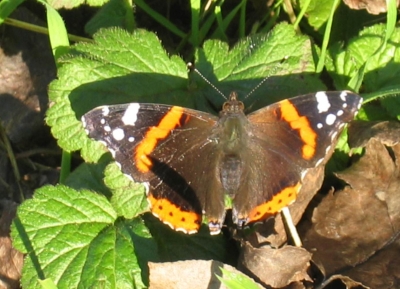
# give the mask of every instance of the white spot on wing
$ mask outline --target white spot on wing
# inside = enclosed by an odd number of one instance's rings
[[[328,125],[332,125],[334,124],[336,120],[336,116],[333,114],[328,114],[326,118],[326,124]]]
[[[112,135],[115,140],[120,141],[123,139],[124,139],[125,135],[123,129],[119,128],[117,128],[112,131]]]
[[[327,112],[331,106],[331,105],[328,98],[326,93],[322,91],[318,92],[317,92],[315,96],[318,103],[318,107],[317,105],[318,111],[320,113]]]
[[[304,170],[301,172],[301,180],[303,180],[308,172],[308,169]]]
[[[104,129],[106,132],[110,132],[111,130],[110,126],[106,125],[105,127],[104,125]]]
[[[134,142],[135,138],[133,137],[129,137],[128,140],[130,142]]]
[[[362,105],[363,99],[360,99],[358,106],[358,109],[360,109]]]
[[[339,116],[343,115],[344,111],[343,110],[339,110],[336,115]]]
[[[122,118],[122,122],[126,125],[134,126],[137,120],[137,116],[140,106],[138,103],[131,103],[126,110]]]
[[[103,116],[108,116],[108,115],[110,111],[108,106],[104,106],[102,109],[102,112]]]
[[[347,92],[346,91],[342,91],[340,94],[340,96],[341,100],[345,102],[346,100]]]
[[[317,126],[318,129],[320,129],[324,126],[323,125],[322,123],[318,123]]]
[[[324,158],[319,159],[316,163],[315,166],[316,167],[318,167],[324,160]]]
[[[336,139],[337,135],[338,135],[338,131],[334,131],[332,134],[331,139],[332,140]]]
[[[331,145],[330,145],[326,148],[325,153],[328,154],[329,153],[331,149]]]

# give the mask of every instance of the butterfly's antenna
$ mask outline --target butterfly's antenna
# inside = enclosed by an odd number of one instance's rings
[[[213,84],[204,76],[203,76],[201,72],[197,70],[191,62],[190,61],[187,65],[188,69],[189,69],[196,72],[198,75],[216,91],[226,100],[227,100],[227,97]]]
[[[252,94],[269,79],[271,75],[275,74],[275,73],[282,64],[283,62],[289,58],[289,56],[285,56],[280,62],[279,64],[275,66],[265,78],[250,91],[245,97],[245,99],[249,97]]]

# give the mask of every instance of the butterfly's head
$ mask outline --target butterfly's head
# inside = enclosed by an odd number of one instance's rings
[[[229,100],[224,103],[223,106],[221,113],[220,111],[221,116],[223,115],[227,115],[227,116],[231,114],[237,115],[239,113],[243,113],[244,109],[244,105],[243,102],[238,100],[238,97],[236,92],[232,92],[229,97]]]

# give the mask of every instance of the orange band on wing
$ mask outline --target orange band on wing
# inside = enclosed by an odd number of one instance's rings
[[[164,223],[168,225],[173,229],[178,231],[182,231],[189,234],[197,232],[199,230],[201,223],[201,216],[195,212],[191,211],[185,211],[180,208],[176,205],[170,202],[168,199],[164,198],[157,199],[150,193],[147,198],[151,206],[152,213]]]
[[[250,212],[248,217],[249,219],[249,223],[265,220],[275,215],[283,209],[283,208],[288,206],[295,201],[298,193],[301,187],[301,183],[297,183],[295,186],[289,187],[284,189],[277,194],[269,201],[256,207]]]
[[[305,116],[300,116],[295,106],[288,100],[283,100],[280,104],[281,113],[284,120],[289,123],[291,128],[298,130],[301,139],[304,143],[302,150],[302,154],[303,158],[308,160],[312,158],[315,154],[316,148],[316,143],[317,135],[310,125],[309,122]]]
[[[135,155],[135,161],[136,167],[140,172],[145,173],[149,171],[152,166],[152,162],[149,156],[153,151],[156,146],[158,141],[166,138],[171,132],[175,127],[179,126],[181,118],[183,114],[183,108],[179,107],[173,106],[167,114],[163,117],[158,125],[150,128],[141,142],[136,148]]]

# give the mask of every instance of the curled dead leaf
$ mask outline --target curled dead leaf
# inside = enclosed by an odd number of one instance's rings
[[[378,14],[387,12],[387,5],[385,0],[344,0],[344,3],[352,9],[358,10],[365,9],[371,14],[377,15]],[[399,4],[399,0],[397,2],[397,7]]]

